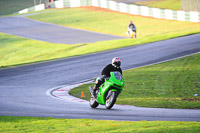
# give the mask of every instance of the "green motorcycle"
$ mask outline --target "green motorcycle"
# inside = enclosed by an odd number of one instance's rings
[[[104,105],[105,105],[106,109],[111,109],[115,103],[118,96],[121,92],[123,88],[125,83],[121,74],[122,73],[115,71],[117,72],[112,72],[110,73],[111,77],[110,78],[106,78],[105,81],[99,88],[96,92],[96,96],[97,97],[93,96],[93,89],[91,85],[89,88],[91,95],[90,102],[89,102],[91,107],[94,108],[96,108],[99,104]]]

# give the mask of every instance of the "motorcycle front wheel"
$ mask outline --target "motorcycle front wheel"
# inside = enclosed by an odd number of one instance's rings
[[[106,104],[105,102],[106,109],[111,109],[115,103],[116,101],[117,96],[117,92],[110,90],[109,91],[106,98]]]
[[[99,104],[93,96],[90,98],[90,103],[89,101],[91,108],[96,108]]]

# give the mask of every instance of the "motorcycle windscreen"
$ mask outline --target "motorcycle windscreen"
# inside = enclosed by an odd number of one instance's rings
[[[116,79],[117,79],[121,81],[122,80],[122,76],[120,72],[113,72]]]

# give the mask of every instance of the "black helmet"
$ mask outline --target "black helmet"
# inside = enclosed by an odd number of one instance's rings
[[[115,67],[120,67],[121,63],[121,59],[118,57],[116,57],[112,59],[112,65]]]

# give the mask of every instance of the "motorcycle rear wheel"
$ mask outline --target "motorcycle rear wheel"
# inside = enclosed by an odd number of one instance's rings
[[[93,96],[90,98],[90,103],[89,101],[91,108],[96,108],[99,104]]]
[[[115,103],[116,101],[117,96],[117,92],[110,90],[109,91],[107,95],[111,95],[106,99],[105,107],[106,105],[106,109],[111,109]],[[109,94],[110,92],[111,94],[112,95]]]

